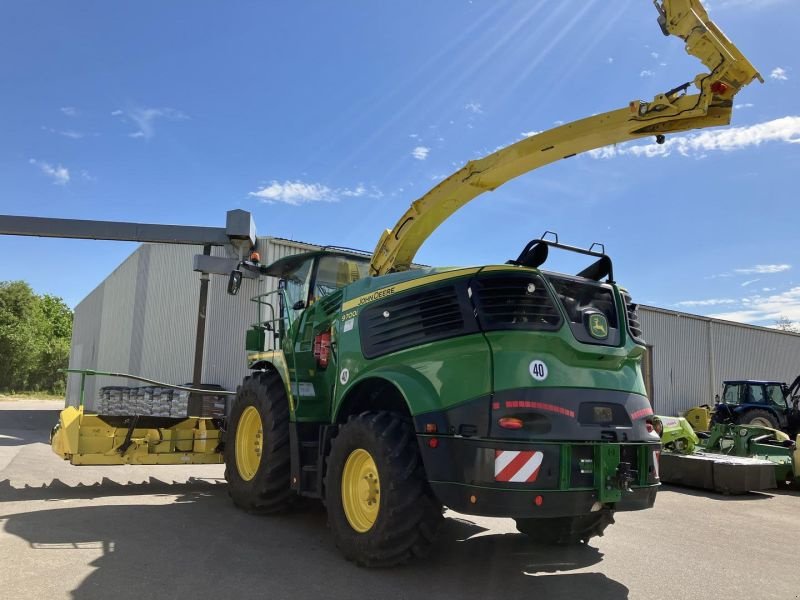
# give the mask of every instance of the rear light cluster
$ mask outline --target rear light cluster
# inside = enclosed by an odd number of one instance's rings
[[[663,424],[661,420],[657,417],[652,417],[654,418],[648,420],[648,431],[655,431],[660,437],[663,432]]]
[[[314,338],[313,354],[318,366],[323,369],[327,367],[330,359],[331,339],[331,332],[327,331],[319,334]]]

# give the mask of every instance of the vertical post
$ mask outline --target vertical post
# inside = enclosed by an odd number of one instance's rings
[[[209,273],[201,273],[200,282],[200,289],[197,324],[194,361],[192,383],[193,387],[199,387],[202,379],[204,344],[208,293],[209,277]],[[205,245],[203,251],[204,256],[210,256],[211,250],[211,245]]]
[[[717,376],[716,373],[717,369],[716,350],[715,346],[713,320],[709,320],[707,323],[708,327],[709,366],[710,388],[710,394],[707,400],[704,404],[710,404],[715,395],[718,384],[716,380]]]
[[[80,393],[79,408],[82,408],[84,406],[85,396],[85,387],[86,373],[82,371],[81,376],[80,389]]]

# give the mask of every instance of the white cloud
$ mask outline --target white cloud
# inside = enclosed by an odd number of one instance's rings
[[[521,132],[521,136],[525,138],[531,137],[540,133],[542,132],[540,131],[531,130],[526,132]]]
[[[675,303],[676,306],[685,307],[710,306],[737,304],[736,300],[728,298],[715,298],[717,299],[694,300],[688,300]]]
[[[785,317],[794,322],[800,321],[800,285],[781,293],[767,296],[758,295],[743,299],[743,306],[741,310],[712,314],[711,317],[742,322],[771,325],[779,318]]]
[[[470,102],[465,105],[465,109],[473,113],[478,114],[483,112],[481,104],[476,102]]]
[[[612,57],[608,57],[606,60],[607,63],[609,64],[613,64],[614,60],[614,58]]]
[[[77,116],[78,112],[76,108],[71,106],[64,106],[66,107],[61,107],[60,110],[64,115],[71,117],[73,117]]]
[[[42,126],[42,129],[49,132],[54,134],[63,136],[72,139],[81,139],[89,135],[98,135],[96,134],[86,134],[86,133],[74,130],[59,130],[49,127]]]
[[[430,148],[423,146],[417,146],[412,150],[411,154],[415,159],[423,161],[427,158],[430,151]]]
[[[124,110],[118,109],[112,112],[112,116],[117,116],[122,117],[124,121],[132,121],[137,130],[128,135],[132,138],[151,139],[155,134],[155,122],[157,119],[176,120],[185,120],[190,118],[186,114],[178,110],[170,108],[145,108],[138,107]]]
[[[785,81],[789,79],[784,68],[781,67],[777,67],[772,70],[770,74],[770,78],[780,81]]]
[[[734,269],[737,274],[773,274],[787,271],[791,269],[791,265],[787,264],[762,264],[747,268]]]
[[[659,57],[660,56],[659,53],[655,52],[651,52],[651,56],[652,58],[657,60]]]
[[[250,192],[249,196],[258,198],[265,203],[281,203],[295,206],[315,202],[335,202],[342,198],[348,198],[368,196],[375,199],[384,196],[377,188],[373,187],[369,189],[361,183],[354,188],[332,188],[324,184],[299,181],[288,181],[280,182],[273,180],[270,184],[254,192]]]
[[[413,134],[409,134],[409,138],[415,139],[419,138],[419,135],[415,133],[411,133]]]
[[[618,146],[609,146],[588,152],[590,156],[597,159],[607,159],[619,156],[630,155],[649,158],[669,156],[674,152],[686,157],[701,157],[710,151],[732,151],[776,141],[795,144],[800,143],[800,116],[789,116],[754,125],[669,137],[664,144],[641,144],[629,143]]]
[[[735,104],[734,107],[736,109],[743,109],[755,107],[753,103],[742,103],[740,104]]]
[[[741,283],[741,287],[746,287],[750,285],[759,281],[761,280],[759,279],[750,279],[752,280],[748,280]]]
[[[54,166],[46,162],[33,159],[29,159],[29,163],[38,167],[43,174],[51,178],[56,185],[66,185],[70,180],[70,175],[69,170],[61,165]]]
[[[640,77],[643,78],[652,77],[656,74],[653,71],[645,69],[640,72]]]

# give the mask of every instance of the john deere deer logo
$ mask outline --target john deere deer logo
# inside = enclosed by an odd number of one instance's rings
[[[595,339],[605,339],[608,335],[608,323],[606,317],[602,314],[594,313],[590,315],[588,322],[589,332]]]

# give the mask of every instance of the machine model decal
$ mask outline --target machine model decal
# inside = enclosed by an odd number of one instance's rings
[[[501,482],[527,483],[536,482],[544,456],[542,452],[536,451],[511,451],[495,450],[495,463],[494,468],[495,480]]]
[[[310,382],[302,382],[298,383],[294,382],[291,385],[291,390],[294,395],[301,397],[315,397],[316,393],[313,384]]]
[[[537,359],[532,361],[529,366],[529,370],[530,374],[535,380],[540,381],[544,381],[548,376],[548,369],[546,364],[542,361]]]
[[[412,280],[396,284],[349,300],[343,304],[342,310],[347,311],[400,292],[408,290],[425,285],[477,273],[482,268],[462,268],[417,278]],[[343,320],[352,316],[348,313],[343,316]],[[508,271],[509,267],[502,267]]]
[[[349,380],[349,371],[346,367],[340,372],[340,382],[342,385],[346,385]]]

